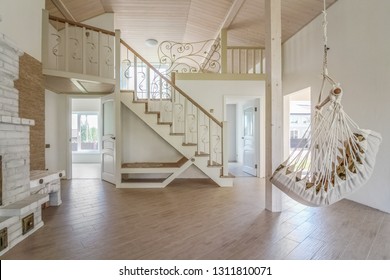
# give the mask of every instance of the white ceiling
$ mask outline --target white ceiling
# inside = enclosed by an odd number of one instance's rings
[[[68,18],[78,22],[109,12],[115,12],[115,28],[120,29],[123,39],[138,52],[150,61],[155,61],[157,56],[157,47],[148,47],[144,44],[146,39],[153,38],[161,42],[167,40],[184,43],[201,41],[215,38],[219,35],[221,28],[228,28],[228,44],[236,46],[264,46],[265,34],[264,25],[265,17],[264,12],[265,0],[124,0],[46,0],[46,7],[51,15]],[[289,38],[322,12],[323,0],[282,0],[282,42]],[[337,0],[325,0],[328,6],[332,4]]]

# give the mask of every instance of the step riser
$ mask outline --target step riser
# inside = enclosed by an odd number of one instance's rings
[[[150,127],[179,152],[184,156],[188,158],[193,160],[192,164],[196,166],[204,173],[220,186],[225,187],[229,187],[233,186],[233,178],[221,178],[221,167],[209,167],[209,156],[205,157],[195,156],[197,150],[197,146],[187,146],[183,145],[184,136],[171,135],[171,126],[167,125],[159,125],[158,122],[157,114],[145,114],[145,103],[133,103],[133,93],[121,94],[122,102],[124,104],[146,123]],[[175,178],[173,175],[167,178],[171,178],[170,182]],[[139,186],[139,182],[138,184],[133,186]],[[148,187],[155,187],[153,186],[145,186]],[[130,188],[130,185],[126,186]],[[145,182],[144,186],[147,184]]]

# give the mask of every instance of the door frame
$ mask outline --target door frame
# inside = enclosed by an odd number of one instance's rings
[[[244,120],[240,117],[244,112],[238,111],[246,102],[250,100],[254,100],[255,104],[259,109],[257,110],[256,119],[259,129],[255,129],[256,136],[256,140],[257,151],[256,153],[257,157],[256,161],[258,165],[257,177],[261,178],[265,178],[265,96],[261,95],[257,96],[253,95],[252,96],[230,95],[225,95],[224,100],[223,113],[225,122],[227,119],[227,104],[236,104],[241,106],[237,106],[237,124],[236,122],[237,132],[243,126],[240,122]],[[240,131],[237,135],[236,147],[237,153],[241,153],[238,157],[238,162],[242,158],[242,152],[243,142],[241,133]]]
[[[72,171],[73,157],[72,152],[72,145],[71,141],[72,135],[72,115],[73,111],[72,100],[75,99],[100,99],[100,98],[105,95],[78,95],[72,94],[67,96],[66,108],[67,114],[67,120],[66,118],[67,124],[66,123],[67,131],[67,158],[66,175],[67,179],[71,179],[73,178]],[[100,132],[102,129],[102,119],[101,111],[98,116],[98,128]],[[101,144],[101,137],[99,132],[99,144]],[[100,157],[102,152],[102,147],[101,146],[99,150],[100,152]]]
[[[242,136],[241,135],[242,141],[242,156],[243,162],[242,171],[253,176],[257,177],[259,172],[259,150],[258,145],[259,147],[258,138],[259,131],[258,118],[259,109],[256,104],[255,100],[250,100],[242,105],[240,113],[243,120],[242,123],[242,128],[240,132]],[[246,114],[247,112],[251,114],[252,123],[251,127],[253,131],[251,135],[246,135],[246,123],[245,125],[246,119]],[[253,162],[254,166],[245,165],[245,151],[250,151],[253,155]],[[247,145],[246,142],[248,141],[252,143],[249,145],[250,149],[246,149]]]

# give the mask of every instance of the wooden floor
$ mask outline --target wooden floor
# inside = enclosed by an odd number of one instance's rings
[[[235,178],[235,186],[231,188],[219,188],[208,180],[176,180],[164,189],[116,189],[113,185],[97,180],[81,180],[63,181],[62,193],[63,203],[60,207],[49,207],[42,212],[45,226],[7,252],[1,259],[390,259],[390,215],[368,207],[346,200],[324,208],[309,208],[286,199],[286,209],[280,213],[273,213],[264,209],[264,182],[260,178]]]

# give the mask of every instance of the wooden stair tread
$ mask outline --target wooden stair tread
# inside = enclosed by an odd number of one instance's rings
[[[210,154],[202,152],[197,152],[196,151],[195,156],[201,157],[205,157],[210,156]]]
[[[176,162],[140,162],[128,163],[124,163],[122,164],[122,168],[178,168],[180,167],[188,161],[189,160],[185,157],[182,157],[181,159]]]
[[[236,177],[232,174],[230,173],[229,172],[227,176],[220,175],[222,176],[219,177],[224,178],[234,178]]]
[[[122,183],[162,183],[167,179],[165,178],[126,178],[128,179],[122,178]]]
[[[208,167],[223,167],[223,165],[214,161],[213,161],[211,165],[209,162]]]
[[[197,144],[195,143],[184,143],[181,145],[186,146],[197,146]]]

